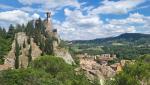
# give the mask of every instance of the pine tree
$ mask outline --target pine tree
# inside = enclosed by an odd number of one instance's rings
[[[20,51],[20,47],[16,38],[15,43],[15,58],[16,56],[15,61],[15,68],[18,69],[19,67],[19,59]]]
[[[49,39],[48,37],[46,41],[45,39],[45,53],[51,55],[53,55],[53,43],[52,38],[49,37]]]
[[[28,22],[26,28],[25,26],[25,31],[28,36],[32,36],[33,32],[33,21],[29,21],[31,22]]]
[[[13,41],[15,34],[15,30],[13,25],[11,24],[9,27],[9,29],[7,34],[7,38],[11,38]]]
[[[30,64],[32,60],[32,46],[30,45],[28,56],[28,63]]]
[[[22,27],[21,32],[25,32],[25,25],[23,23],[21,26],[21,29]]]
[[[6,30],[5,29],[0,27],[0,35],[2,38],[6,38]]]
[[[19,24],[17,24],[15,28],[16,28],[15,31],[15,33],[22,32],[22,26]]]
[[[6,30],[5,29],[4,27],[2,31],[3,33],[3,37],[6,38],[7,34]]]
[[[40,45],[41,46],[39,46],[42,51],[42,54],[40,55],[44,55],[44,49],[45,45],[44,40],[45,39],[41,38]]]

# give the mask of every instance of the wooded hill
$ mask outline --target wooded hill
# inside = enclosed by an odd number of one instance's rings
[[[112,54],[117,54],[117,56],[118,58],[133,59],[137,57],[138,56],[145,54],[149,54],[150,52],[150,34],[131,33],[124,33],[126,34],[122,34],[116,37],[102,38],[91,40],[79,40],[71,41],[72,45],[71,43],[70,48],[71,50],[74,54],[87,53],[91,55],[97,55],[105,53]]]
[[[120,43],[124,44],[139,45],[144,44],[145,45],[150,43],[150,34],[146,34],[136,33],[125,33],[118,36],[114,37],[103,38],[99,38],[92,40],[80,40],[70,41],[73,42],[75,44],[90,44],[105,45],[110,45],[114,43]]]

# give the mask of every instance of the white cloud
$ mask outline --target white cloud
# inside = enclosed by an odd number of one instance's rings
[[[111,24],[118,25],[122,25],[127,24],[125,25],[130,24],[142,24],[147,23],[147,19],[149,19],[149,17],[145,17],[145,16],[138,13],[133,13],[135,14],[130,14],[128,18],[124,19],[118,19],[120,20],[116,19],[112,19],[110,22]]]
[[[127,13],[135,8],[135,7],[144,2],[144,0],[125,0],[115,1],[117,2],[113,1],[106,0],[101,3],[104,5],[100,5],[100,6],[96,8],[91,11],[91,14],[120,14]]]
[[[1,21],[5,21],[17,23],[18,21],[18,23],[22,23],[29,19],[29,14],[25,12],[18,10],[14,10],[12,11],[0,12],[0,17],[1,15],[0,19]]]
[[[12,8],[17,10],[1,12],[0,13],[0,23],[1,26],[8,27],[9,25],[10,24],[25,23],[29,20],[34,19],[39,17],[39,15],[35,13],[36,14],[29,14],[37,11],[41,13],[48,11],[45,9],[51,9],[53,15],[59,9],[60,9],[65,6],[73,6],[77,9],[71,10],[68,8],[64,8],[65,19],[62,23],[58,20],[53,20],[54,26],[54,27],[58,29],[58,33],[59,32],[61,37],[66,40],[75,40],[80,39],[84,40],[98,38],[114,36],[124,33],[129,32],[133,32],[150,33],[150,17],[142,15],[138,13],[134,13],[129,15],[127,18],[121,19],[107,19],[106,22],[108,23],[103,22],[103,21],[99,15],[100,14],[118,14],[127,13],[132,10],[133,10],[140,4],[144,2],[144,0],[126,0],[114,1],[106,0],[101,3],[103,4],[98,6],[100,7],[94,8],[94,6],[83,7],[81,6],[86,4],[77,2],[77,0],[20,0],[18,1],[26,6],[25,7],[17,8]],[[34,4],[40,4],[40,8],[33,8],[30,6]],[[4,7],[7,9],[11,8],[8,6],[0,5]],[[82,14],[84,10],[88,14]],[[54,8],[55,11],[53,11]]]
[[[37,4],[41,4],[42,6],[42,8],[49,9],[59,9],[65,6],[73,6],[79,8],[80,8],[80,4],[76,1],[78,0],[17,0],[21,3],[27,5]]]
[[[14,10],[10,11],[0,12],[0,17],[1,15],[0,20],[0,26],[7,27],[10,25],[8,24],[21,24],[25,23],[30,20],[33,19],[37,18],[38,16],[39,18],[39,15],[35,13],[36,14],[30,15],[29,13],[19,10]]]
[[[13,9],[15,8],[13,7],[8,5],[2,4],[0,4],[0,9],[10,9],[8,10]]]
[[[40,15],[39,15],[35,13],[31,16],[32,19],[36,19],[40,18]]]
[[[95,16],[83,15],[81,11],[82,10],[74,10],[74,11],[67,9],[64,10],[66,17],[66,18],[64,22],[57,24],[55,24],[55,27],[57,27],[59,32],[61,35],[63,39],[87,39],[88,36],[88,39],[92,39],[95,38],[95,33],[92,31],[99,31],[99,29],[100,25],[104,22],[100,21],[99,17],[94,15]],[[91,35],[91,36],[88,35],[92,34]]]
[[[109,24],[115,26],[116,29],[119,30],[117,28],[118,26],[122,28],[120,29],[125,29],[126,29],[126,33],[127,32],[135,32],[146,33],[150,33],[150,27],[149,29],[150,25],[149,27],[150,23],[149,25],[150,17],[149,16],[145,16],[141,14],[137,13],[132,13],[134,14],[130,14],[129,17],[128,17],[124,19],[118,19],[120,20],[116,19],[113,19],[108,22]],[[125,31],[125,30],[124,31],[124,32],[119,31],[122,33],[124,33]]]
[[[80,10],[71,10],[66,8],[64,11],[66,18],[64,22],[60,23],[55,23],[55,27],[59,29],[58,30],[62,38],[66,40],[76,40],[80,39],[81,40],[85,40],[97,38],[100,38],[114,36],[124,33],[132,33],[137,32],[146,33],[150,33],[150,28],[149,30],[150,24],[149,25],[150,20],[150,17],[145,16],[138,13],[134,13],[129,15],[127,18],[123,19],[110,19],[106,22],[108,23],[104,23],[98,15],[92,15],[86,14],[88,15],[83,15],[82,11]]]

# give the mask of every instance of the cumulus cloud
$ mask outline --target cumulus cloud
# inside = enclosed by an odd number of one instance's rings
[[[150,17],[147,17],[138,13],[133,13],[135,14],[130,14],[128,18],[124,19],[118,19],[120,20],[116,19],[112,19],[110,22],[111,24],[118,25],[126,25],[130,24],[128,25],[133,24],[144,24],[148,23],[148,21],[150,18]]]
[[[113,1],[106,0],[101,3],[104,5],[101,5],[98,7],[94,9],[93,9],[91,13],[94,14],[122,14],[127,13],[135,8],[135,7],[144,2],[144,0],[125,0],[115,1],[117,2]]]
[[[39,18],[39,15],[35,13],[31,14],[32,13],[36,11],[42,13],[48,10],[45,9],[56,9],[54,13],[53,10],[52,11],[52,15],[60,9],[64,7],[64,11],[65,19],[62,23],[58,20],[60,19],[54,20],[53,19],[54,27],[57,28],[60,35],[62,39],[69,40],[86,40],[90,39],[107,37],[114,36],[124,33],[128,32],[132,33],[135,32],[146,33],[150,33],[150,28],[149,30],[150,24],[150,18],[149,16],[145,16],[141,14],[137,13],[131,13],[127,18],[121,19],[107,19],[105,23],[99,14],[122,14],[127,13],[132,10],[135,10],[137,6],[144,2],[146,0],[125,0],[115,1],[105,0],[100,3],[103,5],[99,5],[96,9],[95,6],[83,6],[85,7],[81,7],[87,3],[80,3],[76,1],[78,0],[19,0],[20,3],[24,4],[24,7],[18,8],[14,8],[10,6],[2,5],[0,3],[0,6],[5,8],[6,9],[16,9],[10,11],[0,12],[0,21],[0,25],[8,28],[9,24],[15,24],[19,23],[20,24],[25,23],[29,20]],[[33,3],[34,4],[38,4],[38,7],[40,4],[40,8],[32,8]],[[75,7],[75,9],[70,9],[70,5],[71,6]],[[69,7],[65,7],[65,6],[69,6]]]
[[[132,33],[137,32],[146,33],[150,32],[149,26],[150,17],[147,17],[141,14],[137,13],[130,14],[129,17],[128,17],[124,19],[111,19],[105,23],[103,21],[98,15],[83,15],[82,11],[80,10],[71,10],[66,8],[64,11],[66,17],[65,21],[61,23],[57,21],[57,23],[55,23],[55,27],[57,27],[60,34],[63,39],[68,40],[87,40],[96,38],[100,38],[114,36],[124,33]]]
[[[128,17],[124,19],[113,19],[108,21],[108,23],[103,25],[105,27],[103,28],[107,30],[109,35],[117,35],[123,33],[129,32],[133,33],[135,32],[146,33],[150,33],[150,30],[148,24],[149,26],[150,17],[142,15],[143,14],[136,13],[132,13],[134,14],[130,14],[129,17]]]
[[[0,9],[4,10],[9,9],[9,10],[14,9],[14,7],[7,5],[3,4],[0,4]]]
[[[55,28],[56,27],[57,27],[61,35],[64,39],[87,39],[88,36],[88,39],[92,39],[96,37],[95,35],[95,32],[93,31],[99,32],[97,31],[102,31],[100,30],[99,30],[101,25],[102,25],[103,21],[101,21],[99,17],[94,15],[92,16],[87,15],[83,15],[81,11],[79,10],[75,10],[73,11],[66,8],[64,11],[65,12],[66,18],[64,22],[62,23],[56,24]],[[96,35],[100,35],[98,34],[96,34]]]
[[[35,13],[31,16],[32,19],[36,19],[40,18],[40,15],[39,15]]]
[[[0,20],[0,26],[7,27],[10,25],[8,24],[21,24],[25,23],[30,20],[33,19],[40,17],[39,16],[39,15],[35,13],[36,14],[30,15],[29,13],[19,10],[14,10],[10,11],[0,12],[0,17],[1,15]]]
[[[76,1],[78,0],[17,0],[21,3],[27,5],[37,4],[41,4],[42,6],[42,7],[46,9],[46,8],[49,9],[59,9],[65,6],[73,6],[79,8],[80,8],[80,4]]]

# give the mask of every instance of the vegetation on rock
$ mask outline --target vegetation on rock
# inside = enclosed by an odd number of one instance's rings
[[[33,85],[92,85],[82,73],[80,75],[76,75],[75,71],[73,66],[65,63],[64,60],[58,57],[45,55],[46,56],[42,56],[34,61],[33,61],[29,67],[30,68],[25,69],[21,69],[9,70],[1,71],[0,74],[0,78],[1,82],[0,85]]]
[[[30,64],[32,60],[32,46],[30,45],[28,56],[28,63]]]
[[[10,49],[11,47],[11,39],[6,37],[8,36],[6,30],[5,29],[0,27],[0,64],[3,64],[4,62],[4,57]]]
[[[19,67],[19,59],[20,51],[20,47],[18,43],[18,41],[19,40],[15,39],[15,68],[18,69]]]

